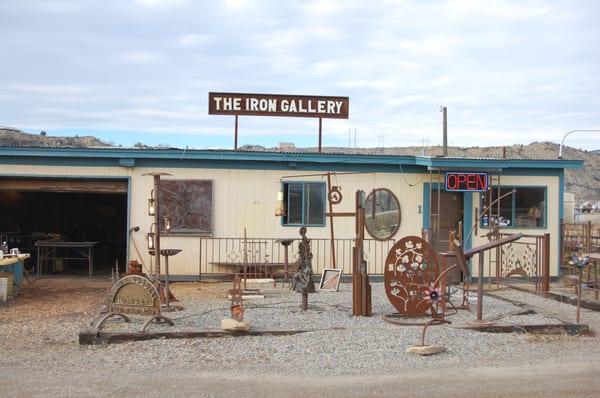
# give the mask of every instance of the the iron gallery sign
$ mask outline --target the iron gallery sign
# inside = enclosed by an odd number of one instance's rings
[[[219,93],[209,92],[209,115],[245,115],[268,116],[301,117],[348,119],[349,111],[349,97],[315,96],[285,95],[263,94]]]

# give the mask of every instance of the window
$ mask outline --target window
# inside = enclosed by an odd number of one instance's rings
[[[325,226],[325,183],[319,182],[288,182],[283,184],[283,188],[285,209],[285,214],[282,218],[282,225],[299,226]]]
[[[490,223],[497,224],[501,227],[526,228],[544,228],[546,225],[546,187],[500,187],[500,198],[515,188],[516,192],[503,197],[499,202],[492,205],[491,211],[487,211],[481,218],[481,226],[488,226]],[[498,187],[492,187],[490,190],[484,193],[481,205],[482,210],[490,205],[490,193],[491,195],[491,202],[495,201],[498,197]]]

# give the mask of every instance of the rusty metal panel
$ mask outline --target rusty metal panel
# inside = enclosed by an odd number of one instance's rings
[[[213,234],[213,180],[161,180],[159,198],[161,219],[160,224],[161,231],[165,231],[164,218],[168,218],[171,226],[170,233],[179,234],[184,234],[188,233],[197,234]]]
[[[409,236],[401,239],[390,250],[386,260],[386,267],[384,273],[384,281],[387,297],[400,314],[411,316],[423,316],[431,309],[432,304],[431,297],[426,292],[435,288],[434,284],[440,269],[436,253],[430,245],[420,237],[414,236]]]
[[[221,93],[209,92],[209,115],[244,115],[267,116],[299,117],[349,119],[349,97],[317,96],[289,95],[263,94],[235,93]]]

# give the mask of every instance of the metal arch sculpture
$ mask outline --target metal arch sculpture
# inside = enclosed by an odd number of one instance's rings
[[[110,312],[118,313],[123,312],[156,315],[160,315],[160,301],[159,292],[151,281],[144,276],[136,275],[129,275],[122,278],[115,283],[108,294],[106,302]]]
[[[432,297],[431,292],[435,290],[439,294],[437,283],[440,270],[439,262],[436,254],[432,247],[422,238],[415,236],[409,236],[401,239],[392,247],[386,259],[384,274],[384,283],[387,297],[400,314],[408,316],[425,316],[432,307]]]

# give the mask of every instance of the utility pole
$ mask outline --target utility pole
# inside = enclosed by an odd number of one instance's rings
[[[354,128],[354,148],[357,148],[357,130],[358,129]]]
[[[448,155],[447,131],[447,107],[443,106],[442,106],[440,111],[443,113],[443,156],[447,157]]]

